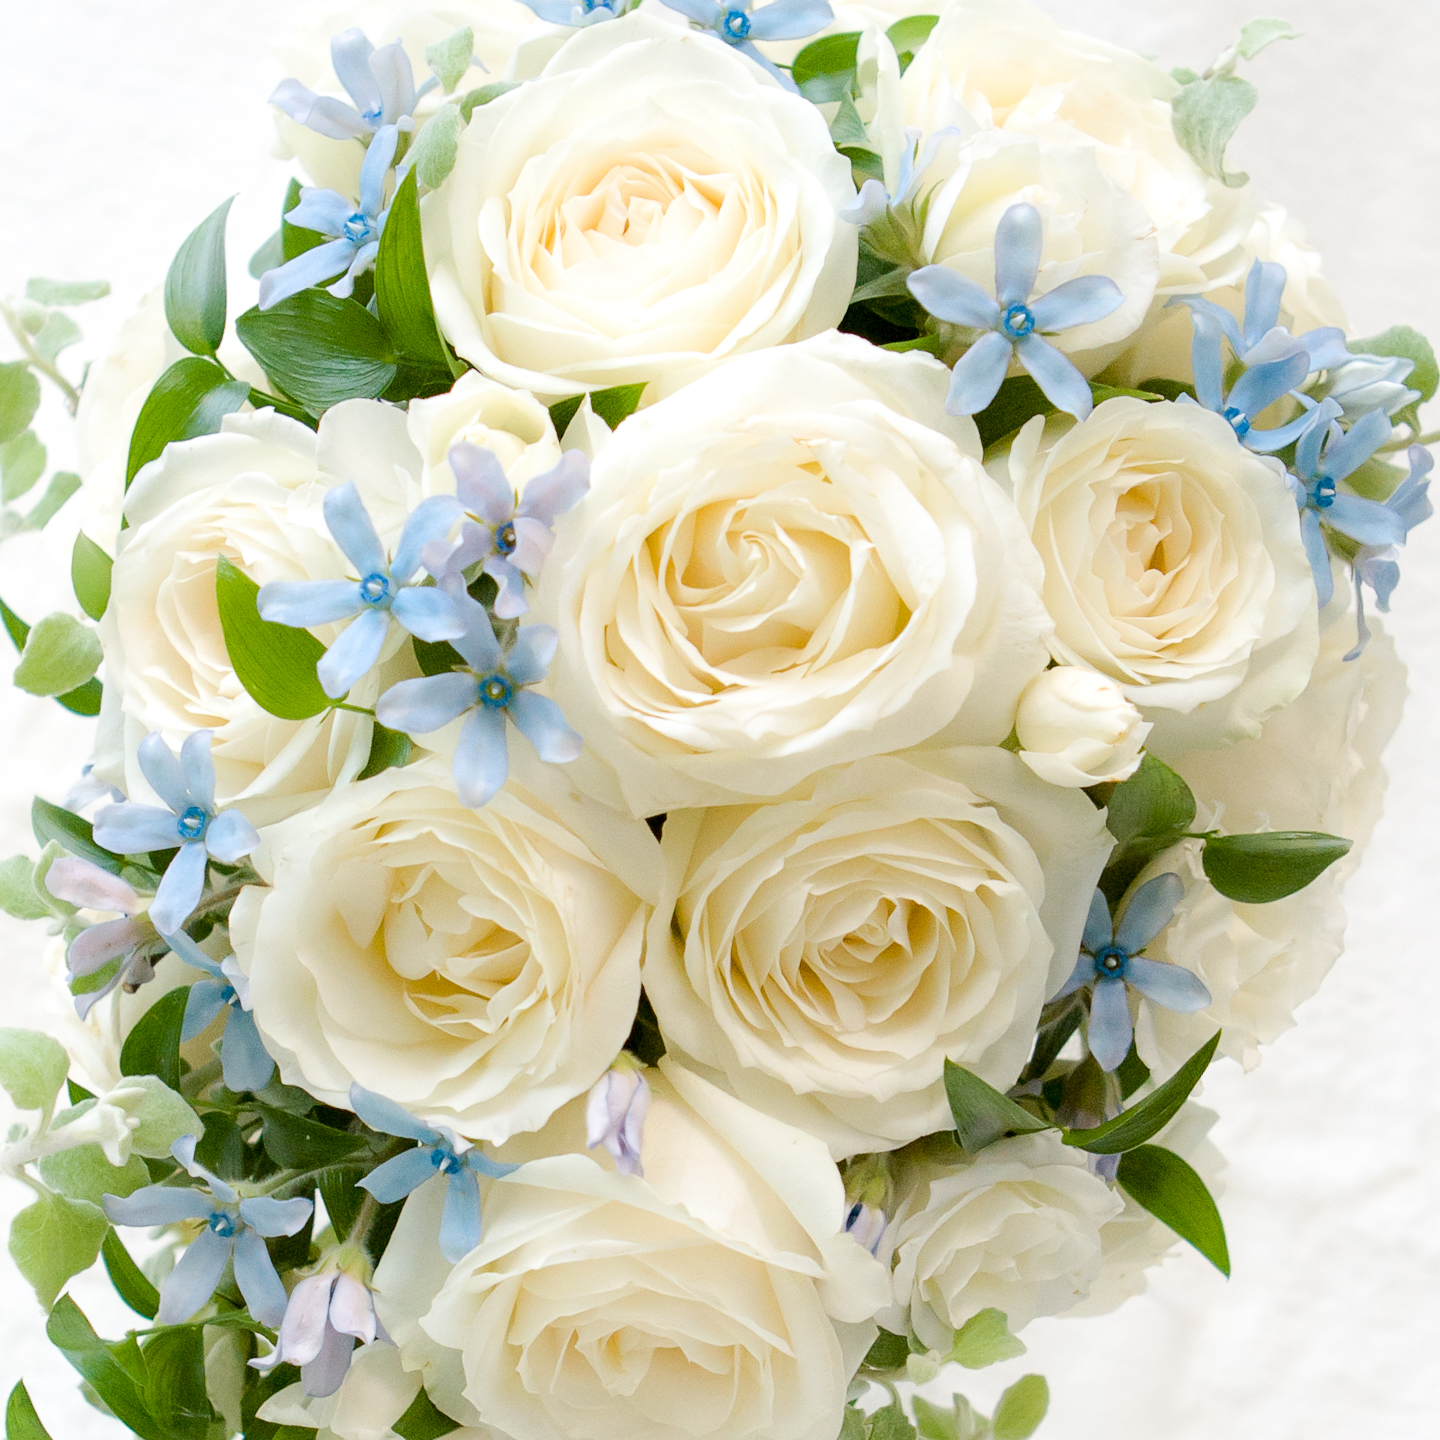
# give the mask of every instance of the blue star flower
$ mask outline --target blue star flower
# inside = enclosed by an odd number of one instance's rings
[[[349,1096],[356,1115],[373,1130],[418,1142],[417,1146],[381,1164],[358,1183],[384,1205],[401,1199],[438,1174],[449,1176],[439,1238],[443,1257],[454,1265],[479,1244],[483,1230],[478,1175],[496,1179],[514,1172],[519,1166],[493,1161],[446,1129],[426,1126],[395,1103],[352,1083]]]
[[[326,694],[338,700],[373,667],[379,656],[392,618],[415,637],[428,642],[456,639],[464,632],[464,623],[448,593],[435,587],[409,584],[420,568],[424,547],[444,537],[461,514],[459,502],[449,496],[433,496],[421,502],[406,520],[392,559],[387,562],[381,543],[353,482],[327,491],[323,504],[326,523],[335,542],[359,574],[359,579],[267,583],[258,590],[257,607],[263,619],[295,627],[307,627],[359,616],[339,637],[316,665],[316,674]]]
[[[575,28],[583,28],[617,18],[631,8],[630,0],[522,0],[538,17],[548,23]]]
[[[797,89],[791,77],[765,57],[753,42],[798,39],[815,35],[834,19],[833,11],[826,0],[777,0],[752,11],[750,0],[664,0],[665,4],[713,33],[725,43],[739,50],[779,79],[791,90]]]
[[[190,967],[203,971],[209,978],[191,985],[182,1022],[181,1040],[189,1041],[202,1033],[223,1010],[227,1016],[221,1044],[222,1073],[225,1086],[236,1093],[263,1089],[276,1069],[261,1039],[249,1004],[248,981],[233,954],[220,963],[212,959],[184,932],[164,937],[172,950]]]
[[[211,754],[211,731],[195,731],[184,741],[178,759],[158,733],[148,734],[137,749],[142,774],[167,808],[129,802],[104,806],[97,813],[93,835],[98,844],[118,855],[180,849],[166,869],[147,915],[161,935],[177,932],[201,900],[209,858],[231,865],[260,845],[257,831],[238,811],[215,809],[215,771]]]
[[[1169,872],[1151,879],[1133,894],[1118,927],[1113,929],[1109,906],[1102,891],[1096,889],[1084,929],[1079,960],[1069,979],[1053,998],[1058,999],[1093,984],[1087,1039],[1090,1051],[1103,1071],[1112,1072],[1124,1062],[1133,1038],[1126,985],[1165,1008],[1186,1013],[1201,1010],[1211,1003],[1210,991],[1196,975],[1178,965],[1151,960],[1139,954],[1169,922],[1184,890],[1180,876]]]
[[[297,1234],[314,1209],[309,1199],[279,1201],[265,1196],[242,1199],[233,1188],[194,1162],[196,1137],[187,1135],[174,1143],[171,1154],[192,1176],[205,1181],[209,1191],[165,1185],[146,1186],[125,1197],[103,1195],[104,1212],[115,1225],[160,1227],[194,1219],[206,1223],[160,1288],[160,1305],[154,1321],[159,1326],[180,1324],[189,1319],[210,1299],[232,1257],[234,1277],[252,1317],[264,1325],[278,1326],[284,1318],[288,1298],[263,1240]]]
[[[1378,609],[1388,614],[1390,597],[1400,580],[1397,545],[1361,545],[1352,562],[1357,604],[1357,646],[1343,658],[1348,661],[1358,658],[1368,642],[1370,632],[1365,620],[1364,586],[1368,584],[1375,593]],[[1384,503],[1400,520],[1407,538],[1410,530],[1433,515],[1434,507],[1428,497],[1429,473],[1435,463],[1430,452],[1420,445],[1411,445],[1408,451],[1410,471],[1407,477]]]
[[[1083,276],[1066,281],[1028,304],[1038,275],[1043,243],[1043,221],[1037,208],[1025,202],[1006,209],[995,235],[995,300],[973,281],[941,265],[929,265],[916,270],[907,280],[910,292],[929,314],[949,323],[985,331],[956,364],[945,409],[951,414],[970,415],[984,410],[997,395],[1013,357],[1018,359],[1055,407],[1083,420],[1092,412],[1090,385],[1076,367],[1041,336],[1103,319],[1123,304],[1124,296],[1112,280],[1101,275]]]
[[[302,125],[331,139],[364,138],[389,125],[408,130],[413,128],[412,112],[416,101],[438,82],[430,80],[416,90],[412,66],[400,41],[376,49],[359,28],[350,28],[331,38],[332,67],[353,104],[318,94],[291,77],[281,82],[269,101]]]

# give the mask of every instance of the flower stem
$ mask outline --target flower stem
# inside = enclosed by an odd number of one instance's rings
[[[8,305],[0,304],[0,315],[22,352],[28,364],[51,380],[61,391],[65,398],[69,413],[75,416],[80,398],[80,392],[59,370],[53,363],[46,360],[35,350],[28,333]]]

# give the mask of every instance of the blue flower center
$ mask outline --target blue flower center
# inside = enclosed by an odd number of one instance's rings
[[[224,1004],[231,1005],[238,1003],[238,995],[233,985],[227,984],[221,988],[219,997]]]
[[[363,112],[362,119],[373,128],[378,128],[383,118],[383,105],[375,105]]]
[[[1123,978],[1130,955],[1118,946],[1111,945],[1103,948],[1095,954],[1095,966],[1098,975],[1118,978]]]
[[[190,805],[178,816],[176,828],[181,840],[187,842],[203,837],[210,817],[204,809],[198,806]]]
[[[510,704],[514,694],[514,684],[504,675],[497,672],[480,678],[478,687],[480,703],[487,709],[504,709]]]
[[[431,1153],[431,1163],[439,1172],[448,1175],[454,1175],[464,1168],[463,1162],[454,1152],[447,1147],[436,1146]]]
[[[1002,332],[1010,339],[1021,339],[1031,334],[1035,328],[1034,314],[1024,304],[1014,304],[1004,311],[1000,321]]]
[[[223,1238],[231,1238],[235,1233],[237,1228],[234,1218],[225,1211],[217,1211],[210,1216],[208,1222],[208,1228],[217,1235]]]
[[[1336,482],[1328,476],[1319,476],[1308,489],[1307,502],[1310,507],[1319,510],[1327,509],[1334,504],[1336,489]]]
[[[359,584],[360,596],[365,603],[372,606],[382,605],[390,596],[391,583],[388,576],[378,573],[373,573],[364,578]]]
[[[494,542],[497,553],[503,556],[507,556],[513,553],[517,546],[517,537],[513,523],[508,522],[494,531]]]
[[[743,42],[748,36],[751,29],[751,19],[744,11],[733,9],[726,12],[721,20],[720,27],[723,37],[732,43]]]
[[[1232,406],[1223,411],[1223,416],[1230,424],[1238,438],[1243,440],[1252,428],[1252,423],[1250,418],[1244,411]]]
[[[357,211],[351,214],[343,223],[342,227],[344,238],[357,246],[364,244],[372,235],[372,225],[370,219],[362,213]]]
[[[598,10],[603,10],[613,13],[613,6],[609,0],[582,0],[581,8],[584,13],[591,14]]]

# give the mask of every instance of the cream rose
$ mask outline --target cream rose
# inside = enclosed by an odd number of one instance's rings
[[[535,613],[560,631],[553,692],[592,753],[576,763],[577,780],[636,814],[784,791],[825,766],[921,743],[997,743],[1009,733],[1019,692],[1043,666],[1048,621],[1038,598],[1038,564],[1010,503],[980,468],[974,425],[943,412],[949,373],[927,355],[886,353],[856,337],[833,335],[739,360],[625,422],[594,463],[590,496],[559,523],[557,543],[537,590]],[[613,778],[598,774],[597,758],[613,767]]]
[[[644,1177],[619,1174],[605,1151],[586,1152],[582,1101],[570,1105],[538,1136],[520,1137],[500,1153],[523,1168],[484,1189],[484,1240],[454,1269],[433,1262],[443,1188],[428,1183],[408,1203],[376,1276],[380,1313],[408,1368],[422,1368],[428,1390],[447,1413],[532,1440],[835,1440],[849,1379],[876,1331],[870,1319],[888,1293],[883,1268],[842,1230],[846,1206],[838,1173],[821,1144],[729,1097],[668,1059],[649,1075],[653,1093],[641,1144]]]
[[[614,871],[623,872],[644,888],[655,845],[647,829],[571,798],[560,772],[515,754],[508,786],[478,812],[461,804],[444,762],[435,757],[337,791],[318,807],[267,829],[252,863],[272,888],[244,890],[230,917],[232,942],[249,981],[252,1013],[286,1081],[343,1106],[353,1081],[469,1138],[496,1141],[542,1124],[561,1105],[596,1082],[623,1045],[634,1016],[647,905]]]
[[[461,139],[454,171],[422,207],[436,313],[456,352],[491,377],[550,396],[632,382],[650,382],[649,399],[674,389],[731,355],[794,341],[836,324],[846,311],[856,270],[856,230],[836,215],[855,196],[848,162],[836,152],[818,109],[712,38],[638,14],[583,29],[566,43],[538,78],[478,109]]]
[[[892,1148],[950,1124],[942,1071],[949,1057],[1003,1090],[1013,1084],[1029,1052],[1041,1004],[1058,982],[1053,957],[1073,954],[1095,882],[1111,846],[1100,814],[1087,798],[1047,787],[998,747],[875,758],[822,774],[791,797],[765,805],[671,812],[662,837],[665,888],[650,929],[643,977],[667,1043],[685,1053],[744,1100],[825,1140],[836,1157]]]
[[[1068,427],[1036,417],[1019,432],[1005,462],[1015,502],[1045,565],[1044,597],[1056,625],[1053,653],[1063,663],[1088,665],[1111,676],[1172,746],[1210,746],[1257,733],[1264,718],[1296,697],[1308,681],[1318,648],[1314,584],[1303,550],[1295,507],[1276,462],[1256,457],[1241,446],[1225,420],[1196,406],[1118,398],[1100,404],[1086,422]]]
[[[1056,666],[1035,677],[1022,696],[1015,719],[1020,758],[1038,777],[1052,784],[1076,789],[1126,779],[1139,767],[1144,742],[1151,728],[1113,678],[1080,666]]]
[[[1125,1202],[1108,1184],[1090,1171],[1081,1153],[1065,1145],[1054,1131],[998,1141],[969,1159],[952,1143],[937,1140],[899,1177],[899,1202],[886,1237],[893,1258],[895,1303],[880,1315],[882,1325],[900,1334],[910,1328],[927,1348],[947,1352],[955,1330],[980,1311],[992,1307],[1003,1311],[1013,1332],[1040,1316],[1063,1314],[1085,1298],[1103,1266],[1102,1228],[1121,1214]]]

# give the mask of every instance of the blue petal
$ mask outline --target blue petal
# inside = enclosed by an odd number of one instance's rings
[[[1166,873],[1150,879],[1133,894],[1116,929],[1114,944],[1131,955],[1142,949],[1169,923],[1184,892],[1184,885],[1178,873]]]
[[[1221,306],[1201,296],[1177,297],[1171,304],[1184,303],[1191,311],[1193,323],[1202,314],[1214,322],[1228,342],[1237,357],[1247,350],[1234,315]]]
[[[204,889],[208,856],[204,841],[196,840],[183,844],[163,875],[148,913],[152,922],[161,933],[168,934],[179,930],[198,904]]]
[[[534,747],[540,759],[548,763],[561,764],[568,763],[578,758],[583,748],[581,737],[568,725],[560,709],[552,700],[528,690],[523,690],[514,695],[509,708],[511,717],[519,730]]]
[[[357,1183],[383,1204],[392,1203],[409,1194],[438,1173],[431,1149],[422,1146],[405,1152],[383,1163]]]
[[[1410,474],[1385,503],[1400,516],[1407,532],[1433,515],[1434,508],[1428,497],[1429,482],[1427,478],[1435,463],[1429,451],[1420,445],[1411,445],[1407,453],[1410,466]]]
[[[1100,275],[1088,275],[1064,282],[1029,305],[1037,331],[1055,331],[1095,322],[1111,314],[1124,303],[1124,295],[1112,279]]]
[[[582,452],[573,450],[565,453],[553,468],[533,478],[526,484],[521,502],[516,512],[517,516],[536,519],[548,527],[553,527],[556,517],[571,510],[589,490],[590,461]]]
[[[1095,963],[1092,955],[1082,953],[1069,977],[1057,992],[1049,998],[1051,1001],[1067,997],[1079,990],[1096,977]]]
[[[1354,358],[1347,346],[1344,331],[1337,327],[1323,327],[1308,332],[1296,338],[1309,354],[1311,370],[1334,369]]]
[[[1024,303],[1033,289],[1038,273],[1043,244],[1043,222],[1038,210],[1028,202],[1009,206],[999,221],[994,239],[996,298],[1001,308]]]
[[[467,1167],[452,1174],[449,1178],[439,1234],[440,1250],[445,1259],[454,1265],[479,1244],[482,1232],[481,1204],[478,1180],[474,1172]]]
[[[496,617],[502,619],[515,619],[528,612],[528,604],[525,598],[524,575],[510,560],[496,555],[491,555],[484,562],[483,571],[496,581],[497,593],[493,607]]]
[[[399,131],[395,125],[386,125],[375,134],[369,144],[360,174],[360,211],[371,219],[378,217],[384,205],[384,193],[387,174],[392,165],[398,143]]]
[[[463,1158],[467,1165],[478,1174],[491,1178],[500,1178],[520,1170],[520,1165],[493,1160],[483,1154],[477,1146],[465,1152]]]
[[[285,220],[290,225],[337,237],[345,235],[345,223],[355,212],[355,202],[334,190],[306,187],[301,190],[301,197],[296,206],[286,213]]]
[[[834,17],[831,7],[825,0],[775,0],[775,3],[764,6],[752,13],[749,38],[755,41],[771,41],[803,38],[814,34],[825,27]]]
[[[174,952],[186,965],[199,969],[218,979],[223,979],[223,970],[221,964],[207,955],[191,937],[182,930],[161,936]]]
[[[374,1130],[401,1138],[408,1138],[432,1145],[441,1139],[440,1134],[416,1118],[396,1103],[356,1084],[351,1084],[349,1096],[352,1109],[367,1126]]]
[[[454,647],[477,674],[487,674],[500,668],[504,660],[504,652],[495,636],[490,618],[485,609],[459,588],[451,593],[466,624],[466,632],[452,641]]]
[[[278,268],[268,271],[261,277],[257,307],[263,312],[282,301],[340,273],[345,269],[356,248],[352,241],[341,237],[308,250]]]
[[[317,664],[316,674],[326,694],[334,700],[343,697],[377,662],[389,625],[388,613],[372,608],[359,616],[336,640]]]
[[[995,397],[1006,375],[1013,353],[1012,343],[993,329],[982,335],[956,363],[945,405],[946,412],[953,415],[972,415],[983,411]]]
[[[383,726],[412,736],[430,734],[448,724],[478,702],[477,681],[470,673],[453,672],[399,682],[382,694],[375,706],[377,720]]]
[[[872,223],[885,214],[891,204],[891,198],[880,181],[871,176],[862,183],[856,200],[838,210],[839,217],[851,224],[861,227]],[[905,193],[902,174],[901,183],[897,183],[897,198]]]
[[[1111,911],[1104,893],[1098,887],[1092,895],[1082,937],[1082,946],[1093,954],[1112,942],[1113,934]]]
[[[156,1325],[170,1325],[182,1323],[190,1318],[211,1298],[229,1259],[234,1242],[233,1237],[225,1237],[207,1229],[194,1239],[160,1289],[160,1306],[155,1318]]]
[[[1392,427],[1388,417],[1382,411],[1372,411],[1362,417],[1338,439],[1332,438],[1324,454],[1320,472],[1336,481],[1345,479],[1374,454],[1377,449],[1389,439]]]
[[[262,1238],[255,1229],[245,1228],[240,1231],[235,1240],[234,1259],[234,1277],[252,1317],[263,1324],[277,1329],[283,1321],[288,1297]]]
[[[1312,428],[1318,427],[1323,429],[1325,418],[1322,408],[1317,406],[1304,410],[1294,419],[1282,426],[1263,430],[1252,428],[1246,434],[1243,442],[1248,449],[1260,453],[1273,453],[1297,441]]]
[[[212,812],[215,802],[215,774],[211,750],[212,734],[209,730],[200,730],[191,733],[182,744],[180,755],[180,769],[190,802]]]
[[[1223,385],[1224,363],[1221,326],[1207,312],[1192,311],[1192,367],[1197,397],[1201,405],[1217,414],[1223,413],[1225,407]]]
[[[261,1195],[240,1201],[239,1208],[242,1219],[260,1235],[269,1238],[295,1235],[302,1229],[313,1211],[313,1203],[310,1199],[296,1198],[283,1201]]]
[[[1315,475],[1327,434],[1327,429],[1339,407],[1328,408],[1334,403],[1327,400],[1320,408],[1323,413],[1300,439],[1296,447],[1294,467],[1296,474],[1307,479]]]
[[[202,980],[191,985],[182,1021],[181,1041],[192,1040],[208,1027],[229,1003],[223,994],[229,983],[216,980]]]
[[[433,642],[457,639],[465,633],[465,625],[453,600],[445,591],[431,586],[412,586],[401,589],[392,602],[391,613],[401,626],[422,641]]]
[[[377,112],[383,107],[380,89],[369,63],[374,48],[359,27],[351,27],[332,37],[330,46],[333,70],[361,114]]]
[[[150,1185],[137,1190],[125,1197],[103,1195],[103,1207],[107,1216],[114,1224],[128,1226],[155,1226],[173,1224],[184,1220],[203,1219],[214,1213],[217,1204],[212,1197],[195,1189],[161,1185]]]
[[[472,808],[482,808],[504,784],[508,774],[508,754],[506,741],[504,710],[483,708],[472,709],[464,724],[452,760],[452,773],[461,801]]]
[[[254,851],[260,845],[260,837],[252,824],[238,810],[224,810],[210,822],[205,834],[205,845],[211,855],[223,864],[231,864]]]
[[[301,1382],[304,1395],[314,1398],[324,1398],[334,1394],[344,1381],[351,1363],[356,1337],[339,1332],[326,1320],[321,1347],[315,1358],[301,1365]]]
[[[446,537],[454,524],[462,518],[463,508],[458,498],[448,495],[436,495],[421,501],[406,520],[388,572],[396,582],[407,582],[421,566],[421,553],[426,545]]]
[[[553,627],[545,625],[530,625],[519,629],[513,646],[506,656],[505,671],[517,686],[533,685],[545,677],[558,646],[558,634]]]
[[[1190,1013],[1204,1009],[1212,1002],[1211,994],[1200,978],[1180,965],[1160,962],[1141,957],[1133,957],[1127,962],[1125,981],[1152,1002],[1172,1011]]]
[[[1403,520],[1388,506],[1353,495],[1337,494],[1322,517],[1331,527],[1363,544],[1377,546],[1404,544],[1406,533]]]
[[[1246,371],[1234,385],[1227,399],[1227,405],[1240,410],[1248,417],[1256,416],[1291,390],[1303,384],[1309,372],[1308,356],[1302,352],[1284,359],[1256,366]]]
[[[1313,509],[1307,507],[1300,512],[1300,524],[1302,540],[1315,582],[1319,606],[1323,609],[1333,596],[1333,578],[1329,555],[1321,529],[1319,517]]]
[[[177,815],[185,810],[191,802],[179,760],[157,731],[146,735],[137,748],[137,758],[143,775],[159,798]]]
[[[1072,362],[1037,334],[1031,333],[1016,343],[1015,351],[1021,363],[1035,380],[1049,400],[1059,409],[1083,421],[1091,413],[1093,402],[1089,384]]]
[[[97,811],[93,834],[97,843],[116,854],[137,854],[150,851],[176,848],[181,842],[175,813],[158,807],[129,802],[104,806]]]
[[[336,622],[361,613],[366,607],[357,582],[350,580],[326,580],[322,581],[272,582],[260,587],[257,597],[257,610],[263,620],[297,628]]]
[[[713,0],[663,0],[667,7],[677,11],[698,24],[712,27],[722,14],[721,6]]]
[[[1110,975],[1097,980],[1092,996],[1088,1037],[1090,1051],[1103,1071],[1112,1072],[1122,1064],[1131,1046],[1132,1028],[1125,982]]]
[[[912,295],[929,314],[948,322],[973,328],[990,329],[998,323],[1001,307],[975,282],[942,265],[929,265],[916,270],[907,279],[907,287]]]
[[[275,1070],[274,1062],[266,1050],[252,1014],[236,1007],[231,1007],[221,1046],[222,1071],[225,1087],[233,1092],[259,1091],[268,1084]]]
[[[1253,346],[1278,323],[1280,305],[1287,279],[1287,273],[1283,265],[1273,262],[1264,262],[1257,260],[1247,275],[1244,337],[1247,348]]]
[[[515,493],[498,458],[489,448],[463,442],[452,445],[446,458],[456,479],[456,495],[466,510],[493,527],[513,519],[515,512]]]
[[[335,283],[327,287],[329,293],[339,298],[348,298],[352,295],[355,279],[372,266],[378,254],[379,240],[373,240],[365,243],[357,249],[345,274]]]
[[[356,568],[361,581],[371,574],[388,574],[384,552],[371,520],[354,484],[350,483],[329,490],[324,497],[323,512],[327,526],[337,545]]]
[[[387,122],[393,122],[410,115],[415,103],[416,96],[412,67],[402,44],[396,41],[376,49],[370,57],[369,66],[379,85],[383,115]]]

